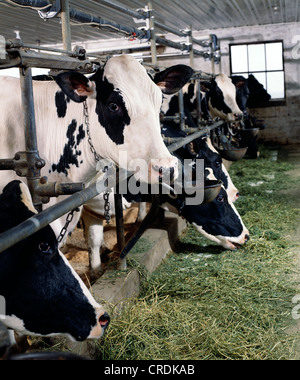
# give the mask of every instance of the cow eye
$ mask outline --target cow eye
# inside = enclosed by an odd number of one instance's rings
[[[113,113],[115,113],[119,111],[120,107],[115,103],[109,103],[108,105],[108,109]]]
[[[49,243],[45,242],[41,242],[38,247],[41,252],[44,253],[51,253],[51,247]]]
[[[225,197],[223,195],[219,195],[217,198],[217,202],[224,203],[225,201]]]
[[[215,165],[217,168],[221,167],[221,162],[220,161],[216,161],[215,164]]]

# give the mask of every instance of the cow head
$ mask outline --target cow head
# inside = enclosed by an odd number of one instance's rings
[[[14,246],[0,253],[0,293],[6,300],[6,310],[5,315],[0,315],[2,322],[9,328],[13,329],[22,334],[50,336],[51,335],[64,334],[74,340],[82,340],[101,337],[109,322],[109,316],[99,304],[93,298],[84,284],[58,249],[56,238],[50,226],[47,226]],[[19,224],[36,213],[27,187],[22,181],[13,181],[6,186],[0,196],[0,232],[3,232]]]
[[[247,105],[250,93],[247,83],[247,79],[242,76],[232,76],[231,79],[234,84],[236,88],[236,100],[239,107],[242,111],[245,116],[247,116]]]
[[[211,142],[210,138],[201,139],[201,138],[193,141],[193,149],[197,154],[197,158],[204,159],[206,171],[207,171],[207,179],[215,180],[214,179],[220,180],[223,182],[223,186],[227,193],[229,203],[234,202],[238,199],[240,195],[238,190],[233,183],[229,174],[225,166],[222,162],[222,158],[218,152],[213,146]]]
[[[201,87],[202,91],[207,92],[209,109],[212,117],[219,117],[227,121],[234,121],[241,118],[243,113],[239,108],[236,102],[236,89],[230,78],[223,74],[218,74],[215,79],[209,82],[201,82]]]
[[[216,199],[209,203],[197,205],[185,205],[181,198],[174,199],[170,197],[168,198],[167,205],[171,205],[171,211],[174,212],[174,208],[180,210],[180,214],[190,223],[194,225],[197,230],[205,237],[210,240],[217,243],[227,249],[234,250],[249,240],[249,231],[246,229],[240,216],[233,204],[228,202],[227,192],[222,187]]]
[[[107,61],[103,69],[99,69],[95,74],[88,79],[84,76],[76,72],[68,72],[58,75],[57,82],[65,94],[74,101],[79,103],[87,100],[89,108],[91,135],[95,149],[103,157],[111,159],[119,166],[136,172],[136,178],[144,182],[154,183],[159,181],[161,177],[176,178],[178,174],[177,161],[168,151],[163,142],[160,132],[159,114],[162,101],[162,92],[169,94],[177,92],[193,74],[193,70],[189,66],[177,65],[162,72],[155,76],[154,81],[149,77],[144,67],[131,56],[125,55],[111,58]]]

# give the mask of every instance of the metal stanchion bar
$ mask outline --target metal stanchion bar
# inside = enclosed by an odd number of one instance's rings
[[[66,199],[54,205],[30,218],[13,228],[0,234],[0,253],[17,243],[38,231],[60,217],[66,214],[70,211],[82,205],[99,194],[116,185],[120,181],[122,181],[132,175],[132,173],[121,170],[118,178],[116,178],[116,170],[111,166],[98,183],[94,184],[83,190],[72,195]],[[109,178],[109,186],[107,186],[107,181]]]
[[[148,13],[143,11],[144,10],[137,11],[133,10],[121,5],[113,3],[112,1],[108,0],[91,0],[94,2],[116,10],[126,14],[137,19],[144,19],[144,20],[148,17]],[[155,27],[176,35],[180,37],[186,37],[187,35],[188,34],[184,31],[179,31],[156,20],[154,22]],[[203,47],[209,47],[211,42],[207,41],[201,41],[197,39],[194,38],[192,39],[193,43],[197,44]],[[208,41],[210,37],[208,35],[207,39]]]
[[[70,7],[70,18],[77,21],[81,23],[93,24],[98,27],[107,29],[114,32],[119,32],[124,33],[130,36],[134,35],[138,38],[149,38],[149,34],[148,31],[144,31],[134,27],[129,27],[109,21],[93,15],[80,11]],[[177,43],[167,39],[160,37],[156,37],[157,43],[166,46],[176,49],[189,51],[189,46],[183,43]],[[206,56],[208,52],[205,52],[194,49],[194,54],[200,56]],[[32,0],[23,0],[22,3],[28,6],[32,6]],[[40,1],[36,0],[37,5]],[[49,5],[53,5],[50,2]]]
[[[194,140],[207,134],[212,130],[225,123],[223,122],[225,121],[220,121],[213,124],[202,129],[198,132],[194,133],[190,135],[178,142],[174,143],[167,147],[169,151],[169,152],[173,152],[177,150],[183,146]]]
[[[7,52],[8,58],[0,64],[0,69],[16,67],[36,67],[49,69],[66,70],[81,70],[89,73],[93,71],[94,67],[93,63],[89,60],[81,60],[65,55],[60,55],[37,52],[30,50],[24,50],[20,48],[16,48],[8,49]]]

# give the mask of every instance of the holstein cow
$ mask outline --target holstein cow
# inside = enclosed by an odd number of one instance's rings
[[[256,122],[256,118],[248,114],[248,107],[258,107],[262,105],[267,103],[271,98],[271,97],[264,88],[262,84],[259,83],[255,77],[251,74],[247,79],[242,76],[231,76],[232,81],[236,87],[236,99],[240,109],[243,111],[244,116],[244,120],[245,130],[255,128],[263,129],[265,126],[261,124],[257,125]],[[252,136],[250,133],[246,134],[242,133],[241,138],[241,146],[248,146],[247,154],[249,158],[257,158],[258,154],[258,149],[257,145],[256,136]]]
[[[10,248],[0,253],[0,294],[5,300],[5,314],[0,315],[0,319],[8,328],[13,329],[20,334],[50,336],[60,334],[66,335],[73,340],[81,341],[92,338],[100,338],[109,323],[109,317],[102,306],[96,302],[82,281],[72,268],[62,253],[58,250],[56,237],[51,227],[47,226],[36,233]],[[27,185],[20,181],[13,181],[4,187],[3,192],[0,196],[0,229],[1,233],[19,224],[36,213]]]
[[[233,203],[228,201],[228,195],[225,189],[221,189],[220,193],[216,199],[212,202],[207,204],[191,205],[186,205],[185,198],[164,194],[161,198],[161,207],[166,210],[181,216],[185,218],[188,222],[194,225],[198,231],[208,239],[217,243],[227,249],[233,250],[245,243],[249,240],[249,233]],[[101,194],[86,203],[83,208],[82,217],[86,240],[89,252],[91,275],[97,277],[101,269],[101,260],[100,256],[101,248],[105,246],[104,241],[103,228],[105,204]],[[201,150],[199,158],[204,159],[205,171],[208,179],[226,179],[221,169],[221,157],[216,153],[212,152],[210,145],[204,143]],[[123,196],[123,208],[126,209],[130,207],[130,202],[151,202],[151,194],[142,194],[132,195],[129,193]],[[110,214],[114,216],[114,200],[113,193],[110,193]]]
[[[242,117],[242,112],[239,108],[236,102],[236,90],[234,85],[229,77],[224,74],[217,74],[215,80],[209,81],[201,82],[201,90],[207,93],[208,105],[210,113],[213,118],[218,117],[226,121],[234,121]]]
[[[204,159],[206,169],[209,170],[211,175],[207,174],[207,179],[217,179],[223,181],[223,186],[227,193],[229,203],[230,202],[235,202],[239,196],[239,192],[233,183],[229,174],[225,166],[223,165],[222,158],[218,152],[213,146],[209,137],[204,137],[193,140],[192,142],[178,150],[177,153],[181,159]],[[162,127],[162,132],[163,136],[168,137],[186,137],[185,132],[175,130],[164,123]]]
[[[237,104],[236,101],[235,87],[230,79],[223,74],[219,74],[216,79],[209,82],[204,82],[203,85],[208,93],[208,98],[204,101],[210,101],[214,108],[209,109],[214,112],[213,117],[221,116],[224,120],[228,120],[241,117],[242,113]],[[192,82],[183,88],[184,96],[184,107],[186,119],[185,124],[192,129],[197,127],[196,123],[191,114],[197,109],[196,94],[196,87]],[[209,138],[207,138],[204,142],[214,155],[218,155],[219,159],[216,161],[220,163],[222,174],[222,180],[228,195],[229,202],[233,202],[237,200],[239,196],[239,191],[233,183],[220,155],[213,146]],[[165,94],[162,107],[163,113],[167,116],[173,116],[179,112],[178,99],[178,95],[166,96]],[[170,138],[174,132],[174,127],[175,123],[171,121],[162,121],[162,134]],[[195,154],[200,154],[200,145],[197,150]],[[183,158],[190,158],[188,157],[180,156]],[[203,110],[205,113],[205,104]],[[216,178],[220,178],[218,174]]]
[[[66,72],[58,75],[55,82],[42,82],[34,81],[33,85],[39,154],[47,163],[41,172],[48,177],[49,181],[58,182],[77,182],[88,183],[97,174],[95,154],[91,150],[90,140],[97,154],[123,167],[137,170],[141,160],[147,163],[138,173],[139,178],[147,182],[154,183],[164,176],[177,178],[177,160],[168,151],[164,144],[160,133],[159,114],[162,101],[162,92],[171,94],[185,84],[193,72],[188,66],[178,65],[161,73],[156,83],[152,81],[140,63],[130,56],[123,55],[109,59],[104,66],[89,78],[77,72]],[[21,102],[19,79],[3,77],[0,81],[0,86],[5,89],[5,96],[1,97],[0,103],[1,111],[0,115],[1,135],[0,149],[2,157],[13,157],[17,151],[24,151],[23,128],[21,121],[23,119]],[[63,217],[51,224],[57,236],[66,221]],[[0,187],[6,181],[16,177],[10,171],[1,177]],[[52,198],[47,208],[58,200]],[[77,221],[79,215],[74,219],[73,228]],[[87,107],[84,115],[84,100]],[[89,137],[86,124],[89,124]]]

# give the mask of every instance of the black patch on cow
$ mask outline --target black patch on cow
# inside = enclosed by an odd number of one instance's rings
[[[238,216],[228,201],[226,190],[222,189],[216,199],[209,203],[196,206],[184,206],[181,211],[181,215],[190,223],[194,223],[197,225],[202,227],[204,231],[213,236],[235,237],[239,237],[243,231],[243,226]],[[170,200],[170,203],[175,201]]]
[[[57,114],[59,118],[61,118],[65,117],[67,110],[67,103],[71,102],[70,101],[70,99],[61,91],[57,91],[55,95],[55,102],[57,110]]]
[[[71,123],[68,128],[66,136],[68,140],[64,147],[63,152],[60,158],[58,163],[52,165],[52,172],[56,171],[59,173],[64,173],[67,177],[68,171],[71,165],[76,165],[74,166],[79,167],[79,163],[78,158],[82,155],[81,151],[77,149],[80,143],[85,137],[85,132],[83,129],[83,125],[79,125],[77,136],[76,134],[77,124],[76,120],[73,119]]]
[[[223,93],[216,83],[217,82],[213,80],[210,84],[210,89],[208,93],[208,96],[210,100],[212,107],[226,114],[228,114],[232,113],[232,111],[226,104],[224,100],[224,96]]]
[[[124,130],[125,126],[130,124],[130,118],[120,91],[114,88],[114,86],[105,79],[103,79],[103,70],[99,70],[89,79],[96,82],[97,98],[96,113],[97,113],[99,122],[105,129],[107,134],[112,141],[118,145],[124,144]]]
[[[23,320],[26,329],[36,334],[47,335],[53,333],[68,333],[78,340],[85,340],[90,333],[91,327],[96,325],[95,311],[83,293],[80,285],[58,252],[57,241],[52,229],[49,225],[4,251],[0,254],[0,294],[6,299],[6,315],[14,315]],[[13,181],[6,186],[0,196],[0,232],[6,231],[33,216],[33,212],[29,210],[21,200],[20,181]]]

